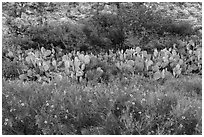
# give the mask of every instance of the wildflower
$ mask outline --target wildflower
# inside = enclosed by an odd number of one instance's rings
[[[141,102],[146,101],[146,99],[144,98],[142,98]]]
[[[25,104],[23,103],[21,103],[21,106],[25,106]]]
[[[182,115],[182,119],[185,119],[184,115],[183,117]]]
[[[135,102],[132,102],[132,105],[135,105]]]
[[[183,126],[181,123],[179,127],[182,128]]]
[[[46,106],[49,106],[49,103],[46,103]]]

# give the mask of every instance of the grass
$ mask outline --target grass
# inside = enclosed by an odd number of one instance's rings
[[[2,95],[3,107],[2,112],[3,116],[2,121],[2,128],[3,134],[27,134],[31,135],[38,134],[58,135],[73,134],[102,135],[134,135],[138,134],[147,135],[173,135],[190,134],[198,135],[202,134],[202,87],[201,78],[196,77],[192,78],[182,78],[175,80],[171,80],[167,81],[162,85],[154,81],[137,76],[124,80],[116,80],[108,84],[98,83],[79,84],[64,77],[61,81],[56,81],[50,84],[41,85],[34,82],[30,82],[24,83],[20,81],[7,81],[3,80],[3,89]]]

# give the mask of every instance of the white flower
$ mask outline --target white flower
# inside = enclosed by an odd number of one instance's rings
[[[184,115],[183,117],[182,115],[182,119],[185,119]]]
[[[141,101],[146,101],[144,97]]]
[[[132,105],[135,105],[135,102],[132,102]]]
[[[23,103],[21,103],[21,106],[25,106],[25,104]]]

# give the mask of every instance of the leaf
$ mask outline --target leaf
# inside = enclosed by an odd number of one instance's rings
[[[41,47],[41,52],[44,53],[46,49],[43,47]]]
[[[47,50],[43,53],[44,57],[50,56],[48,55],[51,55],[51,51],[50,50]]]
[[[95,70],[102,72],[104,71],[100,68],[102,67],[99,67]]]
[[[43,119],[42,116],[38,115],[35,116],[36,124],[37,126],[38,124],[38,128],[42,128]]]
[[[57,65],[57,67],[60,67],[63,63],[63,61],[59,61]]]
[[[136,47],[136,51],[138,54],[141,50],[141,48],[140,47]]]
[[[85,55],[84,58],[84,62],[85,64],[89,64],[90,62],[90,56],[89,55]]]
[[[163,57],[163,61],[166,63],[169,63],[168,57]]]
[[[62,60],[62,61],[66,62],[64,61],[68,60],[68,56],[67,55],[63,55]]]
[[[52,63],[52,65],[56,67],[57,63],[56,60],[53,60]]]
[[[36,58],[37,57],[40,57],[41,54],[37,49],[34,54]]]
[[[172,50],[172,55],[175,56],[177,55],[177,53],[175,49]]]
[[[162,76],[160,71],[158,71],[154,73],[153,76],[154,80],[157,80],[161,78]]]
[[[31,63],[31,56],[27,56],[25,59],[27,63]]]
[[[83,79],[80,75],[79,81],[82,82]]]
[[[49,63],[47,62],[43,62],[43,67],[45,71],[48,71],[49,69]]]
[[[127,54],[125,52],[123,55],[123,59],[126,60]]]
[[[128,64],[124,63],[122,66],[122,68],[123,68],[129,72],[133,72],[133,66],[132,66]]]
[[[55,51],[52,47],[52,53],[55,54]]]
[[[152,70],[156,72],[157,71],[159,70],[159,66],[158,65],[154,65],[152,68]]]
[[[68,60],[67,59],[64,63],[65,67],[65,69],[69,69],[71,65],[70,61]]]
[[[78,56],[79,60],[84,61],[85,60],[85,56],[83,54],[79,54]]]
[[[76,74],[77,77],[82,76],[83,76],[84,72],[82,71],[77,71]]]
[[[77,70],[81,69],[79,67],[81,63],[79,59],[76,57],[74,59],[74,65],[76,70]]]
[[[169,79],[173,78],[173,77],[172,73],[166,70],[165,73],[165,78]]]
[[[179,69],[180,68],[180,64],[177,64],[176,67],[177,68]]]
[[[166,72],[164,68],[161,73],[161,78],[165,78],[165,72]]]
[[[7,55],[10,57],[14,57],[13,52],[9,51],[9,53]]]
[[[120,53],[120,57],[119,57],[121,61],[124,59],[123,54],[124,53]]]
[[[179,60],[178,64],[181,65],[184,63],[182,59],[179,59]]]
[[[143,71],[144,69],[144,63],[143,62],[139,60],[138,62],[136,59],[135,64],[135,66],[136,70]]]
[[[128,60],[127,63],[129,65],[134,66],[135,62],[132,60]]]
[[[146,59],[151,60],[152,55],[151,54],[147,54]]]
[[[116,62],[115,64],[117,68],[118,67],[120,70],[121,68],[120,62]]]
[[[32,76],[33,72],[30,70],[28,70],[27,73],[28,76]]]
[[[73,78],[74,78],[74,72],[70,72],[70,77]]]
[[[152,60],[148,60],[147,62],[146,60],[146,66],[148,67],[152,65],[153,63],[153,61]]]
[[[137,45],[139,43],[139,39],[135,37],[129,37],[131,38],[127,39],[128,43],[130,43],[132,45]]]
[[[85,64],[82,64],[81,66],[81,70],[84,70],[85,68]]]
[[[147,51],[142,51],[142,57],[144,57],[142,58],[147,57],[148,53],[147,55]]]
[[[63,77],[63,76],[59,74],[55,74],[57,75],[53,78],[57,81],[61,81]]]
[[[157,49],[154,49],[154,54],[153,52],[154,57],[157,57],[158,56],[158,52]]]
[[[22,81],[26,79],[28,77],[24,74],[21,74],[19,77],[21,81],[22,79]]]
[[[162,68],[166,68],[169,64],[169,62],[167,61],[163,62],[162,61],[161,66]]]
[[[173,68],[173,75],[176,76],[181,74],[181,69],[179,64],[177,64],[176,67]]]

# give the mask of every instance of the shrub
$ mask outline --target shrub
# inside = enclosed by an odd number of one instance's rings
[[[202,84],[201,80],[202,81],[200,77],[198,76],[193,76],[189,77],[185,76],[182,78],[170,80],[167,80],[165,84],[164,84],[166,89],[164,90],[168,90],[171,89],[175,92],[180,92],[178,93],[184,94],[191,97],[196,96],[200,98],[202,95]]]
[[[45,24],[41,26],[30,27],[30,28],[27,32],[27,36],[28,34],[30,38],[33,43],[33,47],[37,48],[38,46],[42,47],[42,46],[46,48],[46,49],[50,49],[54,47],[59,47],[63,49],[72,51],[73,50],[80,50],[81,47],[86,44],[86,43],[83,38],[84,38],[82,31],[80,29],[80,25],[69,23],[72,21],[67,20],[63,22],[59,20],[60,21],[49,21],[47,25]],[[78,25],[78,29],[77,26]]]
[[[113,82],[107,86],[104,84],[96,84],[95,86],[87,85],[87,86],[79,84],[64,77],[61,81],[53,81],[52,83],[43,85],[32,82],[26,82],[16,81],[10,82],[3,80],[3,95],[2,101],[3,107],[2,111],[3,115],[2,124],[3,134],[43,134],[56,135],[73,134],[111,134],[115,135],[128,134],[197,134],[201,134],[201,109],[201,101],[195,98],[191,98],[187,97],[182,94],[170,90],[163,92],[161,86],[147,91],[136,79],[130,79],[135,82],[130,82],[129,86],[124,87],[120,87],[119,82]]]
[[[113,80],[115,79],[113,78],[119,77],[121,76],[121,72],[120,71],[114,64],[110,64],[106,62],[104,62],[95,57],[91,57],[90,62],[89,64],[85,66],[84,75],[85,78],[89,81],[94,80],[96,82],[103,82],[107,84]]]
[[[105,48],[106,50],[113,49],[122,48],[125,38],[125,36],[123,28],[123,24],[119,17],[117,15],[111,14],[102,14],[102,13],[92,17],[87,24],[83,29],[83,32],[86,34],[87,40],[90,44],[90,45],[94,47],[97,46],[101,49]],[[117,20],[117,22],[114,21]],[[87,27],[90,26],[92,27]]]
[[[194,110],[190,108],[191,109],[189,109],[182,115],[178,118],[179,123],[177,131],[178,136],[179,135],[191,135],[195,133],[196,131],[196,127],[199,122],[199,119],[196,118],[196,113],[194,111],[196,110]]]
[[[11,61],[10,59],[6,58],[4,58],[2,62],[2,74],[5,79],[11,79],[13,80],[20,77],[18,76],[21,75],[23,72],[22,68],[22,64],[19,62],[15,60]]]

